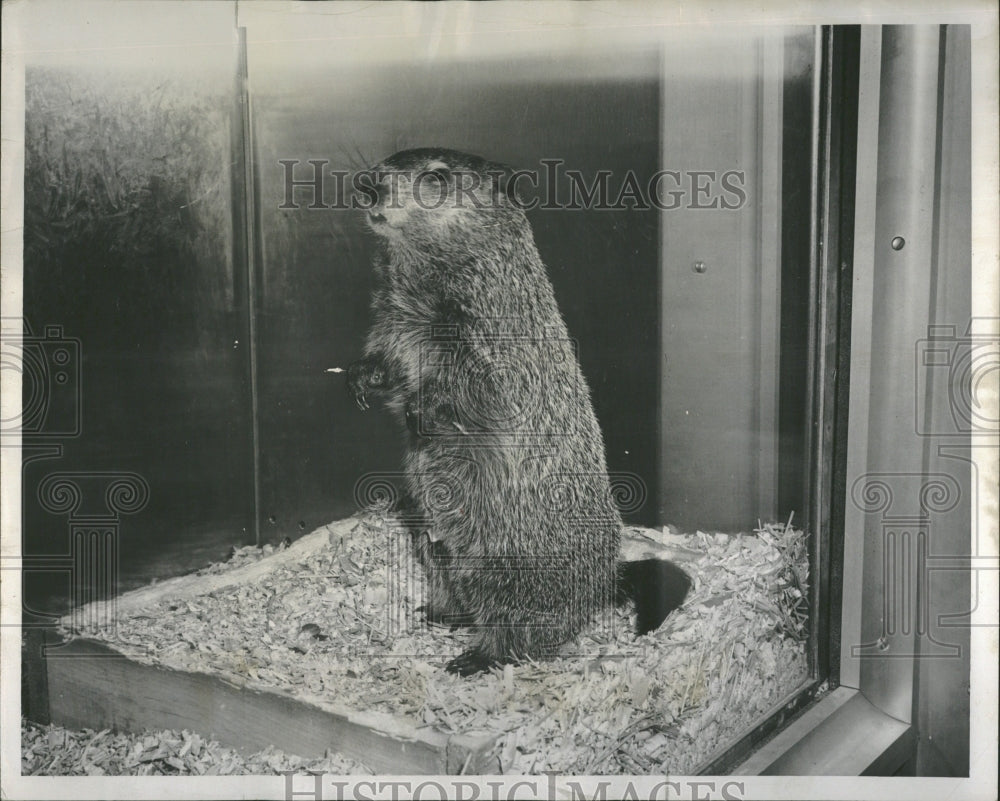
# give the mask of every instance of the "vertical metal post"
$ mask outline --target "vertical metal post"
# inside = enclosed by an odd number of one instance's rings
[[[756,500],[757,516],[773,520],[778,510],[779,410],[781,279],[781,211],[784,67],[784,38],[762,37],[758,45],[756,185],[760,187],[759,194],[756,304],[759,316],[759,326],[755,391],[757,395],[757,496]]]
[[[874,312],[872,291],[874,270],[876,234],[875,230],[879,118],[882,35],[881,26],[862,26],[859,59],[858,99],[858,127],[856,163],[854,243],[852,271],[850,381],[853,388],[849,396],[845,487],[849,487],[866,472],[870,398],[868,392],[872,369],[871,338]],[[842,593],[840,684],[855,688],[860,686],[860,661],[851,656],[851,645],[861,641],[862,600],[865,516],[863,508],[845,500],[843,512],[844,531]]]
[[[925,333],[930,314],[935,240],[935,205],[939,88],[939,26],[893,26],[884,28],[882,40],[873,266],[867,457],[852,497],[864,507],[864,543],[860,640],[852,645],[845,629],[845,644],[860,662],[860,689],[873,704],[898,720],[910,723],[916,638],[911,614],[916,607],[917,565],[911,546],[920,538],[920,528],[904,522],[921,513],[920,502],[904,491],[927,470],[925,439],[917,434],[914,416],[914,395],[918,386],[913,348]]]
[[[807,523],[812,536],[810,555],[811,606],[816,612],[810,634],[810,654],[815,656],[816,678],[829,677],[835,686],[839,679],[839,663],[830,658],[834,652],[839,657],[843,531],[842,509],[835,502],[844,495],[844,453],[849,377],[851,251],[853,239],[856,162],[859,30],[848,25],[823,29],[822,89],[820,124],[819,203],[817,224],[818,242],[814,243],[817,255],[816,334],[810,381],[813,388],[810,421],[813,441],[810,456],[809,517]]]
[[[814,44],[811,126],[811,164],[815,165],[810,180],[810,232],[807,345],[806,419],[803,440],[806,457],[804,486],[805,490],[802,525],[812,534],[809,543],[809,562],[813,579],[810,590],[810,606],[814,611],[808,652],[810,673],[815,675],[818,637],[819,583],[816,579],[817,567],[823,557],[816,482],[822,457],[822,380],[823,368],[821,344],[825,325],[825,308],[821,270],[823,242],[822,218],[823,194],[829,184],[828,120],[824,112],[827,106],[826,88],[829,84],[829,28],[816,36]]]
[[[237,309],[245,315],[246,349],[250,385],[249,390],[251,409],[251,456],[253,463],[253,529],[256,544],[261,545],[261,482],[258,379],[257,307],[259,300],[257,291],[256,190],[254,167],[251,110],[248,72],[246,28],[237,26],[237,64],[236,68],[234,118],[232,128],[233,237],[234,247],[233,270],[243,272],[234,282],[234,303]],[[235,289],[245,286],[245,293]]]

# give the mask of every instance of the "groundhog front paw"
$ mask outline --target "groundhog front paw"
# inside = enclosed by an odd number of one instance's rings
[[[419,404],[414,400],[408,401],[404,409],[407,428],[414,436],[425,437],[460,434],[467,434],[466,430],[460,423],[454,406],[448,400],[438,400],[431,398],[421,398]]]
[[[388,382],[388,372],[381,360],[370,358],[366,358],[350,364],[347,370],[347,389],[361,410],[367,410],[369,406],[368,397],[372,394],[383,391],[387,386]]]

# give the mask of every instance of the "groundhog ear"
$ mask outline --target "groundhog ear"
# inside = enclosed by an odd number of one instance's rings
[[[493,178],[493,195],[496,200],[505,199],[512,204],[519,207],[523,206],[523,202],[516,189],[516,181],[512,180],[514,172],[511,168],[497,165],[496,167],[490,170],[488,174]]]

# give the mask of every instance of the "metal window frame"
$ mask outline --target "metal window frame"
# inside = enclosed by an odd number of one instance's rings
[[[826,627],[831,684],[840,683],[732,771],[743,775],[895,775],[912,766],[917,740],[913,710],[917,626],[893,626],[890,619],[896,594],[917,587],[919,558],[901,562],[896,575],[889,577],[884,522],[875,513],[848,502],[847,481],[903,465],[921,471],[924,445],[918,437],[899,437],[892,424],[912,401],[904,370],[884,370],[886,360],[911,348],[928,322],[932,281],[934,234],[915,236],[903,261],[892,244],[896,233],[914,234],[934,229],[935,158],[940,110],[941,27],[931,26],[865,26],[859,30],[855,191],[848,173],[827,182],[821,194],[817,276],[828,291],[837,283],[846,290],[838,314],[842,326],[849,321],[850,339],[843,329],[834,384],[820,389],[816,400],[833,397],[832,432],[819,431],[811,453],[821,454],[830,435],[832,459],[814,461],[810,485],[814,516],[832,511],[831,529],[842,538],[840,577],[821,552],[815,564],[826,581],[832,625]],[[823,175],[833,178],[829,167],[849,163],[828,148],[822,158]],[[835,81],[824,81],[826,120],[832,120]],[[825,48],[824,69],[835,65],[836,47]],[[824,626],[820,620],[815,654],[823,656]],[[824,41],[835,46],[839,31],[827,30]],[[810,517],[815,531],[823,531],[821,517]],[[839,200],[832,194],[838,184],[846,190]],[[820,140],[830,146],[829,125]],[[820,382],[826,371],[820,366],[814,374]],[[839,208],[839,231],[831,215]],[[826,415],[815,417],[816,423],[826,425]],[[883,306],[890,298],[895,303],[889,312]],[[831,332],[828,324],[813,330]],[[855,390],[847,392],[848,375]],[[829,543],[836,557],[837,542]]]

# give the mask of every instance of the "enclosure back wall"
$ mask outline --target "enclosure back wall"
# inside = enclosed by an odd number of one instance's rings
[[[779,465],[801,466],[799,422],[781,440],[779,418],[801,421],[803,393],[779,400],[781,378],[804,382],[804,354],[779,350],[781,341],[805,341],[801,292],[778,293],[781,281],[807,274],[807,250],[781,249],[782,229],[808,230],[808,203],[780,203],[784,162],[794,163],[793,186],[808,187],[809,120],[800,96],[810,81],[811,31],[757,38],[724,33],[718,40],[580,50],[577,42],[531,41],[509,34],[444,60],[429,60],[404,38],[390,56],[363,51],[356,41],[274,44],[302,33],[280,30],[281,20],[245,18],[249,41],[243,66],[231,15],[209,6],[185,15],[204,43],[192,57],[190,31],[145,23],[146,36],[162,37],[153,65],[146,49],[114,48],[100,71],[82,68],[95,61],[92,51],[37,57],[27,70],[25,318],[38,338],[52,325],[79,342],[79,431],[66,431],[53,410],[25,440],[25,553],[67,560],[67,531],[90,532],[112,475],[136,474],[149,490],[149,502],[104,527],[119,537],[123,586],[199,566],[234,545],[295,535],[356,510],[354,485],[365,473],[399,470],[401,438],[384,414],[359,412],[344,390],[343,376],[324,372],[358,358],[368,324],[373,242],[357,211],[311,208],[312,188],[294,190],[295,209],[287,209],[284,160],[293,160],[296,180],[312,177],[310,159],[325,161],[324,170],[356,170],[405,147],[433,144],[467,151],[531,170],[554,158],[592,183],[599,170],[609,171],[612,201],[630,170],[643,188],[657,169],[744,174],[747,202],[737,209],[539,210],[528,215],[587,378],[607,445],[609,468],[638,475],[648,494],[631,519],[694,528],[745,529],[757,519],[799,508],[796,492],[779,504]],[[81,506],[70,510],[39,493],[56,473],[96,473]],[[27,595],[40,607],[57,605],[68,593],[57,567],[27,573]],[[112,29],[99,44],[105,48],[128,43]],[[569,182],[559,177],[559,198],[569,197]],[[210,55],[213,69],[188,70]],[[784,107],[797,90],[797,117]],[[783,117],[800,123],[782,132]]]

